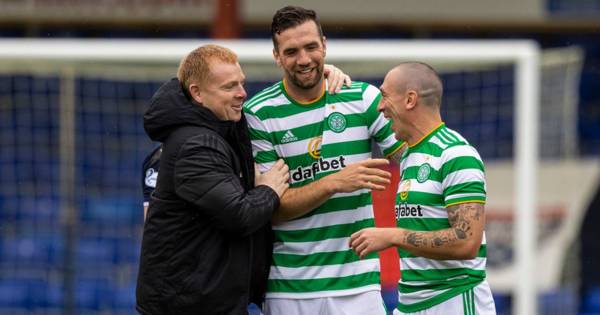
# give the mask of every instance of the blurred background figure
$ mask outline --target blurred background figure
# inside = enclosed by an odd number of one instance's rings
[[[162,145],[159,145],[149,153],[144,160],[142,164],[142,186],[143,198],[144,220],[146,219],[147,215],[148,208],[152,193],[156,187],[156,183],[158,176],[158,172],[160,168],[160,159],[162,151]]]
[[[262,39],[271,48],[269,29],[272,15],[282,4],[276,1],[200,0],[108,1],[29,0],[0,2],[0,314],[133,314],[142,227],[140,169],[145,157],[157,146],[144,135],[141,117],[154,91],[175,72],[179,58],[165,57],[173,46],[197,47],[201,41],[217,39]],[[455,0],[451,5],[436,1],[372,1],[367,5],[357,0],[340,2],[308,0],[301,5],[317,10],[328,37],[328,59],[355,79],[379,86],[387,70],[404,59],[390,61],[344,57],[376,52],[379,44],[418,40],[481,39],[532,39],[541,47],[539,179],[535,261],[539,314],[600,314],[600,270],[598,195],[600,140],[600,0]],[[486,164],[488,198],[486,206],[487,270],[498,314],[512,314],[513,292],[516,283],[513,242],[516,210],[524,211],[516,204],[513,189],[520,176],[514,171],[515,117],[515,63],[505,60],[451,62],[423,59],[436,68],[447,85],[441,111],[447,126],[460,131],[479,151]],[[246,57],[241,64],[248,78],[246,89],[251,96],[281,76],[270,55],[264,61]],[[398,258],[392,250],[382,252],[382,281],[386,303],[391,310],[397,302]],[[379,226],[394,226],[392,205],[396,186],[374,194],[375,220]],[[365,41],[344,50],[341,39],[360,39]],[[234,51],[249,56],[257,42]],[[122,41],[126,39],[146,40],[175,39],[187,41],[152,42]]]

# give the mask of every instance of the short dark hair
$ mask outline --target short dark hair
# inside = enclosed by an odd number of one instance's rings
[[[323,36],[321,25],[314,10],[307,9],[297,6],[287,6],[278,10],[274,15],[272,20],[271,29],[272,39],[275,50],[279,47],[276,39],[276,35],[290,28],[292,28],[302,24],[307,21],[313,21],[316,25],[320,36]]]

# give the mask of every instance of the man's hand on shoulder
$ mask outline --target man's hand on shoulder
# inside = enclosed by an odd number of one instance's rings
[[[344,84],[348,87],[352,86],[351,85],[351,78],[340,69],[334,66],[329,64],[324,64],[324,74],[326,79],[328,83],[328,93],[331,94],[340,93],[341,89]]]

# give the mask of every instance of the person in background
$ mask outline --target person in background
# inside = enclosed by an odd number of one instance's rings
[[[391,122],[396,138],[407,142],[408,148],[402,158],[400,166],[401,175],[396,207],[397,228],[368,228],[360,230],[351,236],[350,247],[363,259],[374,253],[393,246],[398,248],[402,276],[399,282],[399,300],[394,314],[440,315],[445,314],[495,314],[495,307],[491,291],[486,279],[486,240],[484,232],[485,219],[486,183],[483,163],[476,149],[457,132],[445,126],[440,115],[443,85],[439,76],[431,66],[418,62],[405,62],[388,72],[381,87],[382,98],[378,108]]]
[[[142,184],[143,198],[144,218],[144,222],[147,216],[147,211],[150,203],[151,195],[155,188],[159,170],[160,164],[160,158],[162,151],[162,145],[159,145],[148,154],[144,160],[142,164]]]

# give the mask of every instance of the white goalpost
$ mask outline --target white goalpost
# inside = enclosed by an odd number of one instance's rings
[[[517,270],[514,281],[513,314],[522,315],[537,314],[537,302],[535,245],[537,232],[536,216],[538,185],[537,180],[540,155],[540,133],[541,49],[534,41],[522,40],[357,40],[327,40],[327,62],[335,64],[346,70],[344,65],[358,61],[364,65],[364,72],[377,68],[379,73],[391,64],[408,60],[417,60],[451,67],[455,64],[506,64],[514,66],[514,135],[513,158],[515,170],[513,181],[515,221],[514,248]],[[165,80],[175,75],[177,63],[186,54],[198,46],[211,43],[225,46],[237,53],[244,69],[249,78],[265,76],[269,73],[278,73],[274,65],[272,54],[272,43],[268,40],[209,41],[203,40],[151,40],[13,39],[0,39],[0,73],[22,73],[24,64],[29,64],[31,73],[43,71],[59,75],[63,86],[69,87],[61,99],[67,100],[64,108],[71,114],[61,111],[61,142],[64,146],[59,154],[62,165],[71,165],[75,159],[72,135],[76,133],[73,114],[74,99],[67,94],[74,92],[73,81],[77,73],[94,73],[100,76],[130,77],[134,80],[144,79],[147,74],[139,69],[151,64],[157,66],[152,75]],[[61,173],[66,182],[61,182],[66,197],[65,208],[73,208],[71,192],[75,185],[72,170],[63,169]],[[127,73],[116,73],[118,68],[127,68]],[[349,72],[355,76],[360,73]]]

